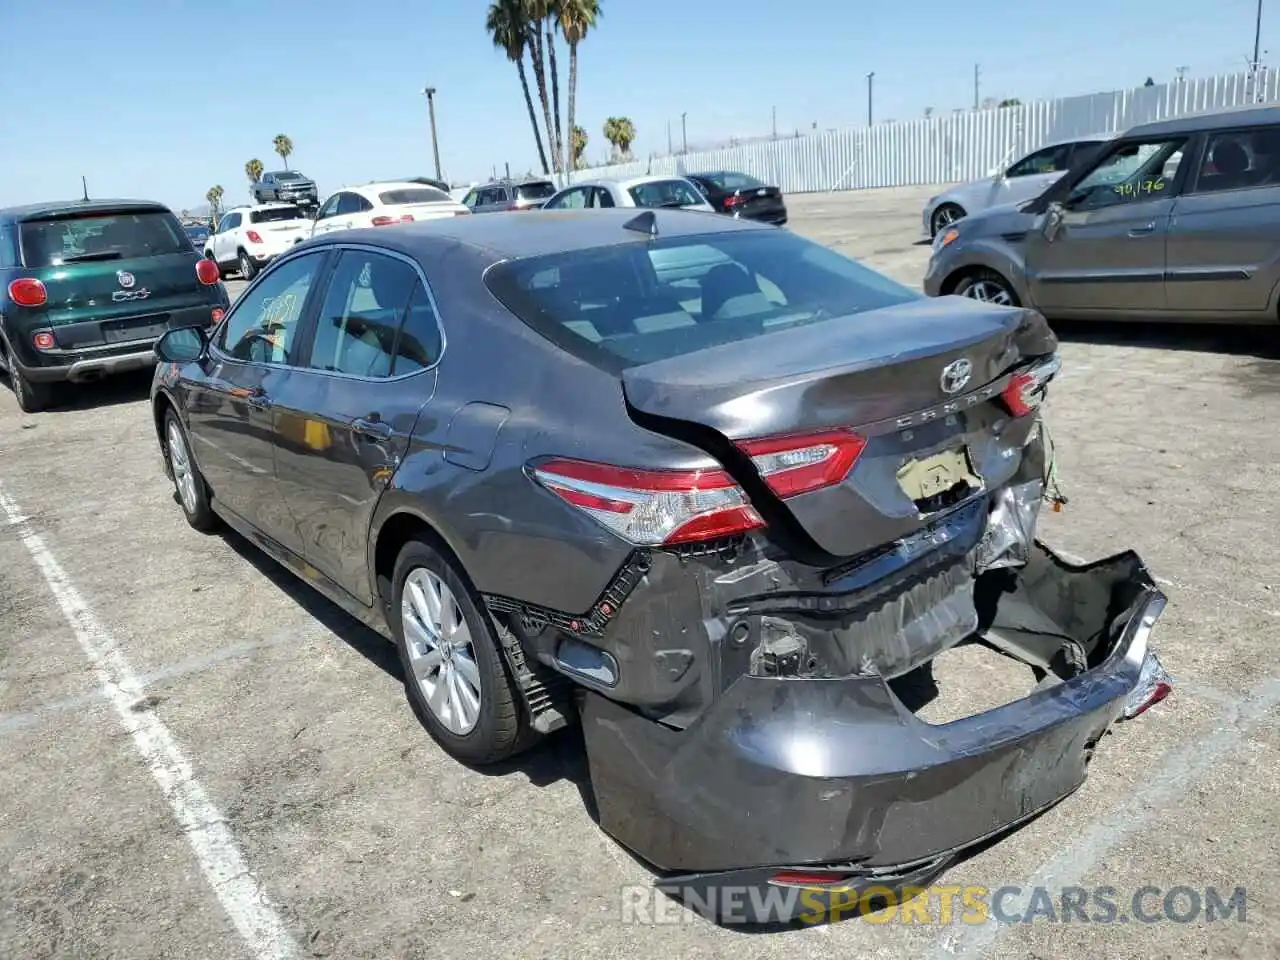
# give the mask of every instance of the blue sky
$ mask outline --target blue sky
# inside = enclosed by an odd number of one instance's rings
[[[515,173],[535,166],[536,154],[516,71],[483,32],[484,0],[364,0],[360,2],[223,0],[213,4],[168,0],[8,0],[0,11],[0,97],[10,124],[0,156],[0,205],[79,194],[80,174],[87,175],[91,194],[153,198],[179,208],[201,204],[207,187],[219,182],[234,203],[248,198],[243,163],[255,156],[272,168],[271,138],[282,131],[295,141],[293,165],[318,180],[322,193],[350,182],[433,172],[423,85],[435,85],[442,166],[448,180],[479,180],[508,161]],[[981,62],[983,96],[1038,98],[1140,85],[1148,74],[1164,82],[1182,65],[1194,76],[1243,69],[1253,45],[1254,0],[1080,0],[1065,4],[938,0],[875,4],[814,0],[784,4],[750,0],[601,0],[603,19],[581,49],[577,116],[592,138],[587,157],[598,160],[608,150],[600,131],[607,115],[630,115],[639,130],[635,154],[666,150],[668,121],[679,146],[680,114],[686,111],[690,146],[734,135],[767,135],[775,106],[780,131],[865,123],[867,72],[875,71],[875,117],[905,120],[972,104],[973,63]],[[1263,48],[1276,35],[1264,11]],[[562,96],[569,65],[561,56]]]

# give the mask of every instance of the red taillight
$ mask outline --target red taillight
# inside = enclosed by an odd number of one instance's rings
[[[37,349],[44,350],[49,350],[55,348],[56,342],[54,335],[50,332],[38,332],[33,335],[32,340],[33,344]]]
[[[205,285],[212,285],[217,283],[220,279],[220,274],[217,265],[213,260],[207,259],[200,259],[196,265],[196,273],[200,282]]]
[[[866,439],[848,430],[832,430],[823,432],[741,441],[736,445],[751,457],[756,468],[771,490],[781,498],[789,498],[839,483],[846,477],[866,445]]]
[[[723,202],[727,210],[742,205],[746,202],[745,198],[736,194],[725,197]]]
[[[8,296],[17,305],[27,307],[36,307],[44,305],[47,301],[47,291],[44,285],[40,280],[32,278],[21,278],[11,281],[8,287]]]
[[[252,243],[261,243],[263,242],[262,238],[258,232],[254,230],[245,231],[247,240]]]
[[[1060,369],[1060,360],[1055,356],[1048,360],[1037,364],[1029,369],[1014,374],[1000,395],[1003,403],[1013,417],[1022,417],[1034,411],[1043,403],[1045,386]]]
[[[399,223],[413,222],[413,216],[406,214],[398,218],[384,215],[375,216],[372,220],[372,226],[382,226],[393,225]]]
[[[646,546],[669,545],[736,535],[763,526],[763,521],[744,493],[722,469],[675,471],[660,471],[621,467],[577,460],[553,459],[534,468],[533,475],[542,485],[630,543]]]
[[[225,315],[225,311],[221,308],[214,308],[211,312],[211,323],[216,324],[222,320]]]

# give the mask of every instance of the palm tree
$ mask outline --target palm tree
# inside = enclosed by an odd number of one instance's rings
[[[279,134],[274,137],[273,142],[273,146],[274,152],[281,156],[283,162],[287,171],[288,168],[288,157],[295,151],[291,140],[287,135]]]
[[[246,175],[251,185],[255,184],[261,179],[264,169],[263,163],[259,159],[255,158],[247,162],[244,167]]]
[[[567,128],[573,132],[572,142],[573,157],[577,158],[580,153],[577,147],[577,132],[580,128],[575,123],[578,46],[596,24],[601,15],[598,0],[555,0],[555,10],[560,30],[568,45],[570,58],[569,83],[567,102]],[[577,164],[575,159],[568,162],[569,169],[575,169]]]
[[[580,169],[582,166],[582,158],[588,143],[588,133],[583,127],[579,126],[573,127],[572,144],[573,155],[570,169]]]
[[[613,146],[616,154],[622,159],[628,158],[630,152],[630,148],[635,139],[635,129],[634,124],[629,117],[610,117],[604,122],[603,133],[605,137]]]
[[[216,224],[221,201],[224,192],[222,185],[215,185],[208,190],[206,194],[206,199],[210,206],[210,212],[211,218]]]
[[[542,138],[527,79],[524,60],[525,51],[530,45],[526,13],[521,0],[497,0],[489,6],[486,22],[486,29],[491,36],[495,46],[503,50],[509,60],[517,66],[521,85],[534,133],[543,174],[550,174]]]
[[[553,171],[558,172],[563,168],[563,156],[555,131],[559,121],[553,124],[550,100],[548,94],[546,51],[542,28],[543,21],[547,18],[551,0],[518,0],[523,14],[536,83],[542,108],[549,150],[551,154]]]

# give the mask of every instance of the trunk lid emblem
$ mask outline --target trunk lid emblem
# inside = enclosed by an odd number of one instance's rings
[[[961,358],[945,366],[941,372],[940,384],[943,391],[948,394],[954,394],[965,388],[972,376],[972,363],[967,359]]]
[[[119,270],[116,275],[120,286],[125,289],[131,289],[135,284],[135,278],[133,274],[123,270]]]

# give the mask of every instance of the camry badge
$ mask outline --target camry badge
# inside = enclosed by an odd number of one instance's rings
[[[948,394],[955,394],[964,388],[970,380],[972,375],[972,364],[968,359],[963,358],[956,360],[944,367],[941,374],[940,383],[942,390]]]
[[[125,289],[131,289],[135,284],[135,279],[134,275],[124,270],[119,270],[116,275],[120,286]]]

